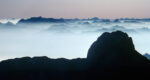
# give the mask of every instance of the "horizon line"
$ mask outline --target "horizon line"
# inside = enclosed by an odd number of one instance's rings
[[[9,18],[0,18],[1,19],[24,19],[35,18],[39,17],[44,18],[48,18],[61,19],[91,19],[95,18],[102,19],[113,19],[111,20],[116,19],[150,19],[150,17],[137,18],[135,17],[128,17],[114,18],[107,18],[95,17],[97,16],[93,17],[83,18],[75,17],[71,18],[59,17],[52,17],[38,16],[31,16],[33,17],[20,18],[13,18],[15,17]]]

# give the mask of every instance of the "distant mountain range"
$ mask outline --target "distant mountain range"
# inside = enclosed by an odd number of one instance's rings
[[[93,21],[93,23],[101,23],[105,22],[118,23],[123,23],[121,22],[126,23],[140,23],[142,21],[146,22],[150,22],[150,18],[140,18],[142,19],[134,18],[126,18],[112,19],[104,19],[96,17],[86,19],[82,19],[76,18],[72,19],[58,18],[49,18],[38,16],[40,17],[32,17],[25,19],[13,19],[15,18],[11,19],[8,19],[9,20],[7,21],[6,21],[7,19],[5,19],[6,23],[7,22],[11,22],[14,23],[18,22],[19,23],[62,23],[69,22],[84,21]]]
[[[65,20],[63,19],[58,19],[50,18],[36,17],[32,17],[28,19],[22,19],[18,22],[21,23],[39,23],[37,22],[41,23],[39,22],[43,23],[46,22],[44,23],[56,22],[54,23],[61,22],[65,22]]]
[[[79,21],[93,21],[94,23],[105,22],[121,22],[122,21],[126,23],[139,23],[141,21],[150,21],[150,18],[139,19],[133,18],[127,18],[113,19],[101,19],[97,17],[86,19],[77,19],[79,18],[71,19],[66,19],[62,18],[58,19],[52,18],[36,17],[32,17],[27,19],[22,19],[17,23],[38,23],[36,22],[40,23],[44,23],[42,22],[47,23],[57,23],[68,22],[72,21],[70,22]]]
[[[131,37],[129,37],[126,33],[119,31],[118,31],[110,33],[106,32],[101,35],[91,46],[88,52],[87,57],[88,58],[80,59],[74,59],[70,60],[61,58],[59,59],[51,59],[47,57],[35,57],[33,58],[27,57],[12,59],[7,60],[0,62],[0,80],[91,80],[112,79],[143,79],[149,76],[148,72],[150,72],[150,61],[145,57],[136,51]]]

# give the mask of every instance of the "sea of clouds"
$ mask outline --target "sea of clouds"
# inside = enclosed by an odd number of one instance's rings
[[[57,58],[64,57],[69,59],[76,58],[81,57],[79,58],[84,58],[87,56],[87,52],[91,44],[104,32],[110,32],[114,31],[119,30],[123,31],[129,34],[133,39],[135,46],[135,47],[141,54],[150,53],[150,21],[140,20],[116,20],[118,21],[112,20],[109,21],[105,20],[94,20],[88,19],[84,20],[80,19],[75,21],[71,21],[56,23],[21,23],[17,22],[21,19],[10,19],[12,20],[7,19],[0,20],[0,60],[11,58],[27,56],[47,56],[53,58]]]

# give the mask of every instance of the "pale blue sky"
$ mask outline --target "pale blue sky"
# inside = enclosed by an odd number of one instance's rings
[[[25,18],[33,16],[37,16],[52,17],[61,18],[59,17],[68,18],[76,18],[74,17],[83,18],[99,17],[104,18],[123,18],[127,17],[132,18],[132,17],[139,18],[145,18],[150,17],[150,0],[0,0],[0,18]]]

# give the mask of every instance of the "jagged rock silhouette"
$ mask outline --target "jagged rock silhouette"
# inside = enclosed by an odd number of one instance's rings
[[[7,60],[0,62],[0,80],[51,80],[90,80],[111,79],[119,79],[117,78],[124,79],[134,79],[138,78],[138,79],[142,78],[142,79],[149,75],[146,73],[150,71],[150,61],[136,51],[133,44],[131,37],[129,37],[126,33],[119,31],[115,31],[117,32],[107,33],[109,32],[104,33],[93,43],[88,52],[87,58],[85,59],[74,59],[70,60],[62,58],[58,59],[51,59],[47,57],[36,57],[32,58],[28,57],[19,58]]]

